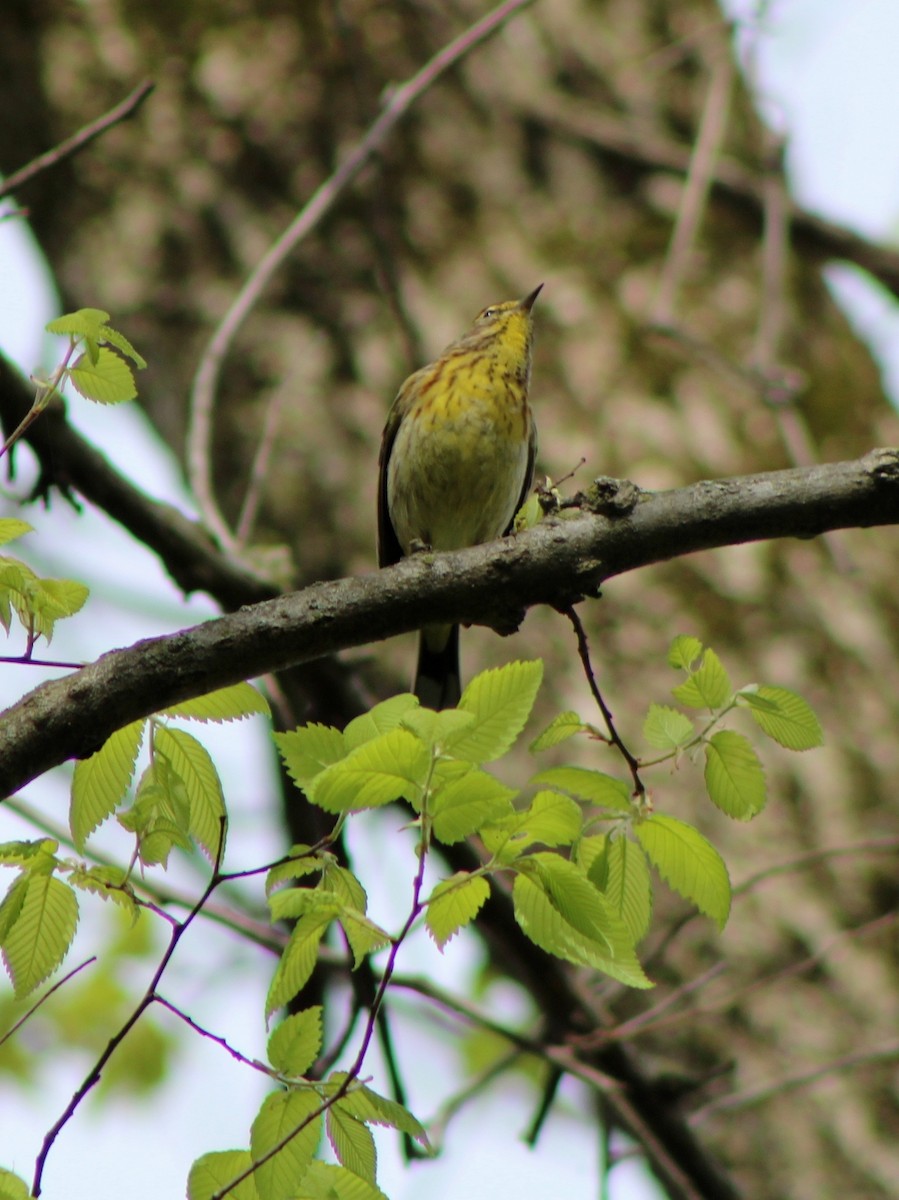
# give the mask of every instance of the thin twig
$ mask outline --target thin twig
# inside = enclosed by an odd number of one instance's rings
[[[122,101],[103,116],[86,125],[75,134],[6,178],[0,185],[0,198],[14,192],[39,174],[52,168],[80,151],[109,129],[134,115],[156,86],[152,80],[145,80]]]
[[[0,1039],[0,1047],[19,1030],[51,996],[85,968],[97,961],[96,956],[91,956],[66,974],[44,993],[28,1010]]]
[[[279,1079],[279,1073],[275,1070],[258,1060],[248,1058],[230,1045],[224,1037],[214,1034],[196,1022],[189,1015],[159,994],[154,997],[155,1002],[168,1010],[178,1017],[192,1029],[203,1037],[221,1046],[237,1061],[242,1064],[250,1067],[271,1078]]]
[[[236,541],[216,502],[212,480],[210,457],[215,396],[224,360],[238,331],[274,275],[295,247],[315,228],[371,159],[408,110],[444,73],[535,0],[506,0],[441,50],[423,68],[392,92],[382,112],[332,175],[317,190],[275,242],[249,276],[203,352],[194,379],[189,404],[189,425],[186,457],[189,481],[207,526],[224,548],[237,549]]]
[[[248,485],[236,528],[236,539],[239,546],[244,547],[250,538],[260,506],[280,420],[287,394],[282,391],[272,398],[266,409],[262,433],[251,468]]]
[[[639,773],[640,765],[638,761],[631,753],[617,732],[612,714],[602,695],[596,680],[591,661],[588,641],[584,627],[575,610],[570,607],[563,612],[572,625],[576,635],[579,655],[590,690],[601,712],[608,731],[610,743],[618,749],[628,766],[634,785],[634,795],[642,800],[647,793]]]

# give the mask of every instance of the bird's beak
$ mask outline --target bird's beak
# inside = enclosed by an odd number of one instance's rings
[[[530,312],[538,296],[544,285],[542,282],[527,296],[519,302],[519,307],[525,311]]]

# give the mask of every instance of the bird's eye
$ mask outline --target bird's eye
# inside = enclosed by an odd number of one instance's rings
[[[490,307],[484,309],[481,315],[483,319],[488,319],[496,315],[497,309]]]

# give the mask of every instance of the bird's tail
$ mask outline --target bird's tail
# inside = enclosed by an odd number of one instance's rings
[[[423,707],[439,710],[456,706],[461,698],[461,683],[459,659],[459,625],[446,626],[428,626],[421,631],[419,638],[419,654],[413,690]]]

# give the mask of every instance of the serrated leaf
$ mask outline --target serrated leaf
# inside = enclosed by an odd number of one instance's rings
[[[188,1200],[210,1200],[227,1189],[228,1200],[261,1200],[253,1173],[235,1187],[229,1187],[231,1182],[242,1175],[252,1166],[252,1157],[247,1150],[229,1150],[208,1153],[196,1160],[191,1167],[188,1179],[187,1194]]]
[[[154,750],[169,762],[174,773],[184,786],[190,806],[189,832],[212,862],[221,858],[220,844],[224,833],[226,812],[221,783],[213,761],[206,748],[190,734],[182,730],[156,725],[153,736]]]
[[[728,674],[714,650],[706,649],[703,654],[699,668],[684,682],[672,689],[672,693],[677,700],[688,707],[714,709],[722,707],[727,704],[733,694]]]
[[[0,1200],[28,1200],[31,1195],[30,1188],[20,1177],[5,1169],[0,1166]]]
[[[598,807],[614,811],[629,812],[633,806],[629,786],[620,780],[600,772],[574,766],[564,766],[547,769],[533,776],[532,783],[546,784],[571,794]]]
[[[318,913],[314,912],[302,916],[294,928],[287,946],[281,955],[267,996],[265,1010],[267,1017],[293,999],[308,981],[315,967],[320,943],[326,929],[333,919],[333,912]]]
[[[362,913],[346,907],[339,912],[338,919],[353,955],[354,969],[370,954],[390,943],[391,939],[387,932]]]
[[[326,1113],[326,1128],[328,1139],[340,1164],[357,1176],[374,1186],[376,1182],[377,1157],[373,1135],[366,1125],[347,1110],[341,1101],[337,1101]]]
[[[727,869],[717,850],[694,828],[672,817],[659,814],[654,814],[634,827],[636,837],[662,878],[676,891],[714,921],[721,930],[726,923],[730,910],[731,890]]]
[[[415,800],[427,777],[430,755],[423,743],[407,730],[397,728],[361,745],[340,761],[326,768],[307,785],[307,795],[312,802],[329,812],[337,813],[378,807],[402,798]]]
[[[315,1160],[310,1165],[304,1177],[301,1189],[297,1194],[296,1200],[389,1200],[380,1189],[343,1167]]]
[[[823,732],[819,720],[810,705],[799,695],[785,688],[761,685],[755,693],[740,693],[740,701],[750,708],[751,714],[762,731],[785,748],[796,751],[811,749],[823,745]]]
[[[25,890],[17,918],[3,940],[3,958],[17,997],[25,996],[47,978],[60,964],[68,951],[78,923],[78,903],[74,890],[53,875],[31,874],[26,879]]]
[[[311,848],[302,844],[295,844],[288,853],[289,857],[287,861],[276,864],[267,874],[265,888],[267,897],[271,896],[275,888],[284,883],[324,870],[324,856],[318,853],[309,853]]]
[[[418,707],[405,712],[401,722],[402,727],[408,729],[429,747],[443,746],[450,739],[472,723],[475,719],[473,714],[453,709],[439,711]]]
[[[100,347],[95,360],[90,353],[82,354],[65,373],[78,393],[86,399],[103,404],[117,404],[133,399],[137,394],[133,373],[126,361],[107,347]]]
[[[29,876],[28,872],[22,872],[11,884],[3,900],[0,904],[0,946],[2,946],[19,917],[27,894]]]
[[[69,822],[76,849],[81,853],[89,835],[113,813],[126,796],[132,780],[145,726],[145,720],[132,723],[112,734],[98,751],[89,757],[76,762],[72,781]]]
[[[321,1101],[313,1091],[303,1089],[276,1092],[267,1096],[252,1124],[250,1141],[252,1160],[259,1163],[256,1172],[256,1187],[264,1200],[290,1200],[300,1194],[299,1186],[318,1146],[321,1128]],[[283,1147],[266,1161],[259,1161],[283,1142]]]
[[[434,834],[439,841],[445,844],[455,844],[473,833],[484,825],[514,812],[511,802],[517,793],[480,769],[472,769],[460,778],[442,787],[435,797],[431,808]]]
[[[127,338],[117,330],[107,325],[103,325],[99,332],[99,339],[113,346],[133,361],[139,369],[145,369],[147,365],[146,361],[136,350]]]
[[[327,767],[343,759],[348,754],[343,733],[335,728],[316,723],[311,723],[293,731],[274,733],[273,738],[289,775],[302,790],[320,773]]]
[[[270,716],[270,708],[264,696],[249,683],[241,682],[166,708],[160,714],[165,716],[199,721],[220,723],[243,719],[252,715]]]
[[[672,750],[682,748],[694,735],[694,725],[686,715],[671,707],[652,703],[650,707],[643,728],[644,739],[653,747],[664,750]]]
[[[433,890],[429,899],[426,912],[426,928],[442,953],[445,946],[460,929],[472,921],[491,894],[489,883],[483,876],[471,876],[464,872],[458,872],[451,877],[438,883]]]
[[[27,523],[16,518],[0,518],[0,545],[4,545],[30,532],[34,531],[34,527]]]
[[[575,735],[588,729],[588,726],[584,724],[578,714],[572,711],[568,711],[557,715],[549,725],[529,746],[530,751],[536,753],[555,746]]]
[[[322,1045],[322,1006],[316,1005],[287,1017],[277,1027],[268,1038],[267,1057],[272,1066],[283,1075],[302,1076],[316,1060]]]
[[[141,910],[136,902],[131,888],[125,885],[127,878],[127,872],[123,867],[95,865],[89,868],[77,867],[70,872],[68,880],[72,887],[97,895],[105,901],[110,900],[129,914],[135,924],[140,915]]]
[[[33,871],[37,859],[44,857],[49,857],[51,861],[50,866],[51,871],[55,865],[54,857],[59,848],[59,844],[54,838],[43,838],[30,841],[12,841],[0,844],[0,865],[17,865],[26,866]]]
[[[669,648],[667,658],[669,665],[676,669],[691,670],[693,665],[702,653],[703,647],[700,640],[690,635],[679,635],[673,639]]]
[[[570,797],[559,792],[543,790],[536,794],[527,809],[515,816],[519,834],[526,834],[529,842],[538,842],[548,846],[571,845],[583,830],[583,815],[580,805]]]
[[[608,837],[603,861],[605,880],[601,889],[615,910],[623,919],[635,944],[639,943],[648,932],[652,910],[652,889],[650,873],[646,857],[639,844],[622,835]],[[588,872],[588,877],[593,879],[593,875]]]
[[[320,914],[334,919],[339,913],[341,906],[339,899],[320,885],[314,888],[306,887],[289,888],[274,893],[268,900],[272,922],[296,920],[309,914]]]
[[[408,1110],[398,1103],[380,1095],[365,1085],[352,1084],[341,1103],[344,1108],[358,1119],[368,1123],[391,1127],[414,1138],[423,1145],[428,1146],[427,1135],[422,1125]],[[328,1080],[329,1089],[341,1087],[346,1079],[346,1072],[334,1071]]]
[[[89,337],[95,341],[99,337],[102,326],[109,321],[110,314],[102,310],[91,308],[82,308],[61,316],[47,323],[45,329],[52,334],[67,335],[77,337]]]
[[[27,606],[31,619],[31,624],[35,634],[44,637],[49,644],[52,638],[56,621],[73,615],[82,608],[89,595],[89,589],[84,585],[76,581],[63,579],[36,579],[31,586],[27,601]],[[28,623],[20,612],[24,624]]]
[[[414,712],[419,706],[419,700],[410,693],[402,693],[376,705],[372,709],[349,722],[345,728],[343,734],[347,750],[352,750],[400,727],[406,716]]]
[[[542,660],[512,662],[501,668],[484,671],[471,680],[463,693],[458,709],[474,714],[475,721],[447,742],[447,750],[457,758],[480,764],[499,758],[507,752],[524,728],[533,706],[543,675]]]
[[[709,797],[716,806],[728,815],[739,820],[750,820],[765,806],[767,798],[765,777],[761,763],[749,741],[740,734],[729,730],[723,730],[712,735],[705,747],[706,760],[705,781]]]
[[[566,921],[540,884],[522,874],[518,874],[513,885],[513,903],[516,920],[529,939],[549,953],[578,965],[593,967],[630,986],[644,988],[654,986],[644,973],[633,949],[633,943],[623,921],[608,906],[608,920],[605,944],[598,943],[581,935]],[[614,956],[604,948],[610,942],[614,943]]]

